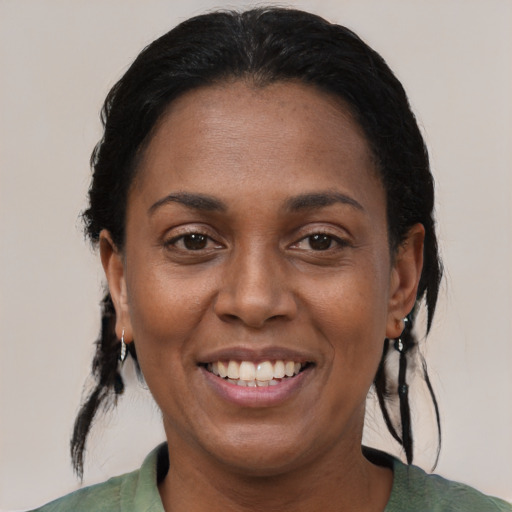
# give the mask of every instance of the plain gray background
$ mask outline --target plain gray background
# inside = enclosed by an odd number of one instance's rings
[[[98,113],[106,93],[144,45],[185,18],[214,7],[250,5],[246,2],[98,0],[0,0],[0,464],[0,510],[33,507],[78,487],[70,468],[68,448],[73,421],[88,372],[98,329],[102,276],[96,257],[83,240],[79,219],[89,181],[88,157],[101,132]],[[352,28],[384,56],[407,90],[429,146],[438,189],[437,204],[440,241],[447,272],[434,328],[424,349],[441,407],[444,440],[437,473],[512,500],[512,291],[512,176],[512,3],[508,0],[304,0],[290,3]],[[158,410],[144,389],[134,382],[117,411],[97,424],[90,441],[85,477],[86,485],[139,466],[143,457],[163,437]],[[428,399],[422,391],[415,401],[424,408],[416,416],[417,462],[427,469],[433,462],[436,442]],[[366,441],[399,455],[399,449],[385,436],[371,400]]]

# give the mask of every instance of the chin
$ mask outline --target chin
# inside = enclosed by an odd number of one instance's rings
[[[255,477],[270,477],[288,473],[313,461],[317,452],[314,441],[300,432],[290,432],[289,428],[280,429],[273,425],[269,426],[253,425],[252,427],[229,429],[223,429],[223,439],[209,438],[207,450],[211,457],[240,476]],[[227,439],[225,433],[229,433]]]

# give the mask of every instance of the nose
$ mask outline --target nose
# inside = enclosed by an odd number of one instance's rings
[[[214,307],[215,313],[221,320],[229,322],[239,322],[251,328],[262,328],[269,322],[277,319],[290,320],[297,314],[297,304],[291,286],[290,280],[285,271],[284,266],[277,256],[270,251],[259,249],[250,251],[240,250],[238,255],[234,256],[226,267],[221,286],[217,295]]]

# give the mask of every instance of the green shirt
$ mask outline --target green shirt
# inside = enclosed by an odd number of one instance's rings
[[[512,506],[502,500],[486,496],[472,488],[460,483],[450,481],[435,475],[429,475],[416,466],[408,466],[386,454],[370,450],[374,457],[369,457],[393,468],[394,477],[391,495],[384,512],[512,512]],[[162,444],[148,455],[139,470],[113,478],[103,483],[81,489],[42,507],[33,512],[78,512],[85,511],[112,512],[164,512],[157,485],[158,481],[166,474],[168,467],[167,444]]]

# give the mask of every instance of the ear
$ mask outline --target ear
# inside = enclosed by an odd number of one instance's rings
[[[386,334],[387,338],[397,338],[401,333],[403,329],[402,319],[407,316],[414,306],[423,265],[423,250],[425,231],[423,225],[418,223],[411,227],[405,240],[401,243],[396,252],[393,263],[390,278],[390,285]]]
[[[116,335],[120,339],[124,330],[124,341],[129,344],[133,339],[132,330],[127,292],[125,266],[123,255],[113,242],[110,233],[106,230],[101,230],[100,235],[99,244],[101,261],[107,280],[110,293],[116,312]]]

